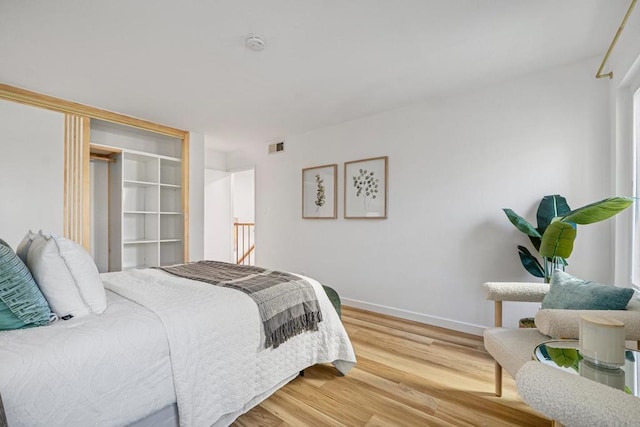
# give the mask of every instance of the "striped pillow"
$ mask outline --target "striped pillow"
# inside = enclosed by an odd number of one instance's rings
[[[8,330],[31,326],[45,325],[49,323],[50,310],[46,300],[38,287],[29,270],[22,261],[5,242],[0,239],[0,330]]]

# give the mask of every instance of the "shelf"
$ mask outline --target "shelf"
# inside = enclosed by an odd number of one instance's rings
[[[170,184],[166,183],[160,183],[160,186],[165,188],[180,189],[181,189],[181,185]]]
[[[165,184],[169,184],[179,186],[182,184],[182,166],[181,162],[177,161],[173,161],[165,159],[160,159],[160,182]]]
[[[123,151],[121,148],[105,145],[97,144],[90,142],[90,154],[96,154],[106,156],[110,156],[115,154],[119,154]]]
[[[156,182],[141,181],[131,180],[125,180],[123,181],[125,185],[133,185],[137,186],[148,187],[156,186],[159,184]],[[165,184],[160,184],[163,185]]]
[[[159,245],[158,240],[151,240],[151,237],[147,237],[142,240],[137,240],[141,243],[134,243],[133,239],[123,239],[123,257],[122,262],[123,266],[138,267],[142,266],[146,267],[157,266],[159,262]]]
[[[166,212],[162,211],[164,212],[160,212],[161,215],[182,215],[182,212]]]
[[[173,214],[160,215],[160,237],[159,235],[161,241],[167,241],[172,240],[176,242],[180,242],[183,237],[183,231],[184,227],[182,218],[182,214],[171,213]]]
[[[123,181],[130,181],[156,183],[159,181],[159,158],[156,156],[137,154],[135,154],[129,151],[123,151]]]
[[[137,269],[142,269],[151,268],[155,266],[147,265],[136,265],[132,266],[126,265],[122,268],[123,271]]]
[[[178,239],[162,239],[160,242],[160,265],[171,265],[183,263],[183,245],[182,240]]]
[[[162,212],[181,212],[182,194],[181,188],[177,187],[167,186],[160,186],[160,205],[159,210]]]
[[[127,214],[142,214],[146,215],[155,214],[153,215],[160,213],[157,211],[125,211],[122,213]]]
[[[169,156],[158,155],[158,156],[160,159],[169,163],[181,164],[182,160],[181,159],[177,157],[173,157]]]
[[[159,192],[157,184],[137,184],[138,183],[147,183],[150,181],[139,181],[129,180],[129,182],[135,182],[136,184],[125,184],[123,188],[122,199],[123,210],[126,212],[155,212],[159,211]]]
[[[138,156],[142,158],[152,157],[167,161],[167,162],[178,163],[182,162],[181,158],[177,157],[171,156],[155,153],[144,151],[137,150],[133,149],[126,148],[122,151],[124,151],[129,155]]]

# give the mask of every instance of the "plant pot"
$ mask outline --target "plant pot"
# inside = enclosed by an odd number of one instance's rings
[[[534,320],[534,318],[530,317],[528,318],[523,318],[519,320],[519,328],[535,328],[536,326]]]

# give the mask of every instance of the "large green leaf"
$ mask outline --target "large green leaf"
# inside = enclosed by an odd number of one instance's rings
[[[560,217],[565,215],[571,210],[565,198],[559,195],[549,195],[543,197],[538,207],[537,214],[537,220],[538,226],[537,230],[540,234],[544,234],[545,230],[555,217]]]
[[[582,358],[577,349],[571,348],[561,348],[546,346],[546,349],[549,356],[558,366],[575,369],[577,372],[579,369],[579,362]]]
[[[572,223],[561,221],[553,221],[547,228],[543,236],[539,252],[541,256],[549,258],[559,257],[563,258],[567,258],[572,254],[573,246],[577,233],[576,226]]]
[[[503,210],[512,224],[520,231],[530,236],[537,237],[541,237],[540,233],[528,222],[524,219],[515,213],[513,210],[505,208]]]
[[[537,258],[531,254],[527,248],[523,246],[518,246],[518,251],[521,262],[524,268],[531,274],[536,277],[543,278],[544,276],[544,270]]]
[[[612,198],[609,198],[590,204],[569,212],[562,218],[562,222],[573,222],[577,224],[589,224],[605,220],[624,210],[632,204],[634,199],[629,197],[616,197]]]
[[[528,236],[532,244],[536,250],[537,251],[539,251],[540,246],[541,242],[541,237]]]

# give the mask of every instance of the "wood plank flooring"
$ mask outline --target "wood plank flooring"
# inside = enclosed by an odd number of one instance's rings
[[[342,318],[355,349],[358,364],[345,376],[340,376],[332,365],[317,365],[306,370],[304,377],[298,377],[259,405],[236,420],[233,426],[371,426],[551,426],[551,422],[530,409],[518,397],[513,379],[505,372],[503,384],[503,397],[495,397],[493,393],[493,360],[483,348],[482,338],[348,307],[343,307]]]

